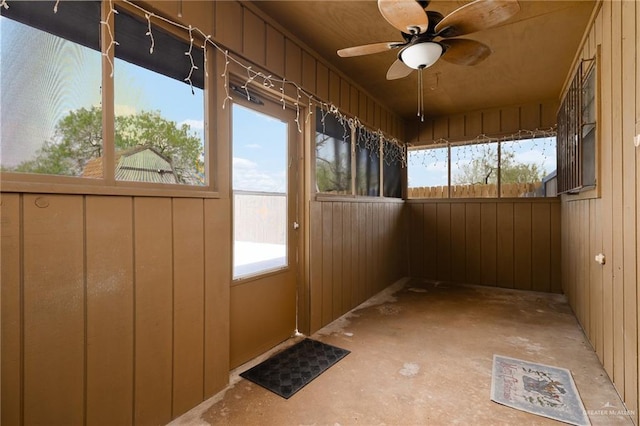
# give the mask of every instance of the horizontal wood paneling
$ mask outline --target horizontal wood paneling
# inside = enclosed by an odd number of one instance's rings
[[[554,257],[560,253],[560,239],[552,233],[559,233],[560,212],[558,199],[543,199],[457,200],[448,199],[432,200],[414,200],[407,202],[409,246],[410,275],[427,279],[540,291],[561,292],[559,263]]]
[[[602,363],[637,424],[639,403],[638,356],[638,275],[640,271],[640,246],[638,212],[640,208],[638,149],[633,146],[633,135],[637,133],[637,118],[640,113],[640,81],[638,72],[640,5],[632,1],[612,2],[604,1],[585,35],[583,45],[578,53],[578,59],[592,59],[600,48],[598,107],[597,125],[599,130],[597,143],[598,191],[601,196],[589,199],[573,196],[563,196],[561,210],[562,224],[561,243],[562,257],[569,261],[562,264],[563,288],[577,317]],[[602,266],[593,260],[599,252],[605,255],[606,263]]]
[[[228,383],[230,252],[230,204],[228,200],[74,195],[2,194],[2,416],[3,424],[20,424],[23,411],[25,424],[164,424],[220,390]]]
[[[407,274],[403,225],[403,203],[393,202],[312,201],[310,208],[311,239],[310,256],[311,332],[314,332],[336,319]]]

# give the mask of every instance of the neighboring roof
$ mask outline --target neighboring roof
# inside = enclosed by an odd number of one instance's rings
[[[127,181],[162,183],[178,183],[170,160],[159,152],[154,148],[149,146],[139,146],[124,151],[116,152],[115,160],[116,166],[115,174],[116,180]],[[83,171],[82,176],[92,178],[103,178],[103,161],[102,156],[91,160],[87,163]]]

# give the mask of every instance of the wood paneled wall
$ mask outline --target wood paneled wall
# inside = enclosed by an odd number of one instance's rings
[[[412,200],[407,202],[407,225],[410,267],[410,276],[433,280],[549,292],[560,292],[560,204],[558,199],[552,198],[529,199],[486,199],[462,200],[450,199],[428,200]]]
[[[230,244],[229,201],[208,199],[22,194],[4,194],[1,199],[2,273],[2,424],[163,424],[209,397],[226,385],[228,378],[228,359]]]
[[[407,124],[406,133],[407,141],[415,145],[427,145],[445,140],[451,142],[469,141],[475,139],[480,135],[485,135],[489,137],[501,137],[517,133],[522,130],[544,130],[552,128],[556,123],[556,112],[560,103],[556,100],[549,100],[525,105],[487,109],[453,116],[447,116],[425,119],[424,123],[417,120]]]
[[[599,47],[601,54],[598,99],[598,190],[586,195],[593,197],[586,199],[582,196],[564,196],[562,207],[562,251],[563,257],[562,282],[571,305],[604,367],[638,424],[638,342],[639,318],[638,314],[640,263],[640,216],[638,212],[640,208],[640,150],[633,145],[633,136],[640,133],[640,4],[635,1],[604,1],[591,26],[585,35],[584,43],[577,55],[577,60],[594,58]],[[598,253],[606,255],[606,263],[602,266],[593,260]]]
[[[403,206],[402,202],[380,201],[312,201],[310,208],[311,238],[310,257],[310,324],[311,332],[315,332],[401,278],[407,276],[406,246],[403,216]]]

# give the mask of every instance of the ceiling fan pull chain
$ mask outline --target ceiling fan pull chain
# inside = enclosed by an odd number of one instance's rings
[[[417,116],[421,118],[421,122],[424,122],[424,102],[423,81],[423,67],[417,69],[418,70],[417,92],[418,98],[417,103],[418,101]]]

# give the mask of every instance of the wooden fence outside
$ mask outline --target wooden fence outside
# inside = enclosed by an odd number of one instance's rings
[[[498,198],[498,188],[496,184],[470,184],[468,185],[454,185],[450,187],[451,195],[449,195],[449,186],[418,187],[408,188],[408,198]],[[509,198],[510,197],[535,197],[542,184],[541,182],[527,183],[501,184],[501,197]]]

